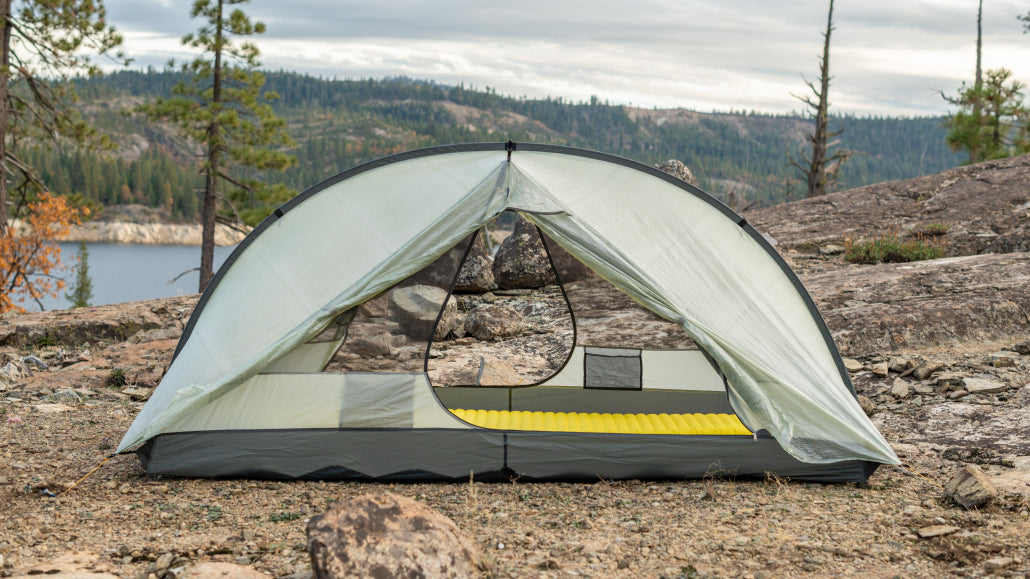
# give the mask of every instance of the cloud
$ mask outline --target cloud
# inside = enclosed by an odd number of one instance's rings
[[[582,1],[570,0],[527,0],[520,2],[389,0],[311,0],[289,3],[258,0],[242,7],[249,15],[268,24],[268,33],[258,41],[264,66],[340,78],[407,76],[446,83],[493,87],[502,93],[528,97],[557,96],[583,101],[594,95],[617,103],[710,110],[742,109],[775,112],[799,111],[801,104],[789,94],[807,91],[802,78],[817,79],[828,2],[809,0],[782,4],[756,0],[728,0],[718,3],[695,0]],[[975,5],[964,0],[873,1],[837,5],[831,51],[832,99],[836,111],[866,114],[941,114],[947,107],[936,91],[954,92],[963,79],[971,79],[975,57]],[[170,56],[188,56],[177,40],[199,25],[178,2],[107,1],[110,20],[126,33],[126,49],[142,64],[162,63]],[[1023,36],[1016,15],[1027,11],[1018,1],[998,0],[986,7],[984,67],[1008,66],[1024,81],[1030,72],[1030,36]]]

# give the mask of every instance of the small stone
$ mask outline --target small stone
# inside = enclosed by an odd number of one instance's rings
[[[910,367],[911,362],[905,358],[897,357],[891,357],[888,363],[889,369],[890,371],[899,373],[907,371]]]
[[[1017,353],[1008,351],[998,351],[1000,352],[995,352],[988,355],[988,364],[994,367],[1014,367],[1019,356]]]
[[[886,377],[889,373],[889,363],[884,362],[878,364],[872,365],[870,368],[873,373],[874,374],[881,377]]]
[[[958,527],[946,525],[933,525],[917,529],[917,535],[921,538],[925,539],[953,534],[962,529]]]
[[[1015,564],[1015,559],[1010,557],[1004,557],[1002,558],[994,558],[984,561],[984,569],[989,572],[994,572],[1002,570]]]
[[[1030,340],[1025,340],[1017,344],[1012,347],[1011,350],[1025,356],[1030,356]]]
[[[387,332],[382,332],[369,336],[356,336],[352,337],[347,341],[348,347],[352,352],[366,357],[385,356],[390,356],[392,353],[392,335]]]
[[[951,400],[956,400],[964,397],[969,395],[969,392],[963,389],[959,389],[961,390],[956,390],[948,393],[948,398]]]
[[[156,564],[156,568],[158,571],[165,570],[171,567],[175,557],[174,553],[164,553],[157,558]]]
[[[862,409],[867,416],[871,416],[876,413],[878,409],[876,405],[869,397],[862,395],[858,395],[858,401]]]
[[[926,380],[934,373],[944,367],[944,364],[940,362],[927,360],[918,365],[912,372],[916,379],[921,380]]]
[[[861,371],[865,369],[864,365],[859,361],[854,359],[848,358],[844,358],[843,361],[845,367],[849,372],[853,373]]]
[[[941,393],[942,393],[961,388],[965,384],[963,375],[955,372],[944,372],[939,374],[934,380],[935,387],[936,385]]]
[[[242,532],[242,537],[244,541],[250,542],[255,540],[256,536],[256,532],[252,529],[244,529]]]
[[[122,389],[121,393],[128,396],[134,400],[139,401],[144,401],[148,399],[153,392],[153,388],[135,387],[130,387]]]
[[[1007,390],[1007,384],[995,380],[980,378],[964,378],[965,389],[972,394],[986,394],[1003,392]]]
[[[845,248],[843,245],[832,243],[824,245],[819,248],[819,253],[823,255],[837,255],[841,254],[845,252]]]
[[[65,388],[54,393],[51,398],[57,401],[78,402],[82,400],[82,396],[77,392],[70,388]]]
[[[896,378],[890,390],[890,394],[896,398],[904,399],[910,396],[910,388],[908,382],[900,378]]]
[[[974,465],[969,464],[964,466],[959,472],[945,487],[945,493],[960,505],[968,509],[988,504],[998,496],[998,491],[981,469]]]

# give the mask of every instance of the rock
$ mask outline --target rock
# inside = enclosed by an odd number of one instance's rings
[[[662,171],[693,185],[698,187],[698,183],[691,171],[683,162],[675,159],[671,159],[663,163],[654,166]]]
[[[921,528],[916,531],[919,537],[925,539],[936,537],[944,536],[958,532],[961,528],[947,525],[934,525]]]
[[[132,341],[135,343],[140,343],[156,341],[173,340],[178,340],[181,336],[181,329],[174,327],[160,328],[150,330],[142,331],[133,336]]]
[[[433,339],[438,340],[443,338],[455,327],[457,319],[457,309],[455,300],[447,300],[447,291],[437,287],[426,285],[416,285],[393,290],[390,295],[391,310],[406,335],[417,340],[425,340],[433,331]],[[434,333],[433,328],[442,306],[444,311],[439,323]]]
[[[945,485],[945,493],[958,504],[968,509],[988,504],[998,496],[998,491],[980,468],[974,465],[966,464],[958,474]]]
[[[82,400],[82,396],[76,391],[70,388],[66,388],[56,391],[51,397],[54,401],[71,402],[79,402]]]
[[[513,366],[505,360],[481,357],[481,361],[478,375],[476,383],[479,385],[496,386],[509,386],[518,385],[520,380],[517,372]]]
[[[493,277],[492,263],[481,235],[477,235],[467,258],[462,264],[467,246],[465,242],[461,242],[411,278],[415,284],[436,286],[448,291],[454,282],[456,291],[476,292],[477,293],[489,291],[497,287]],[[457,271],[461,263],[461,271]],[[457,272],[457,281],[454,281]]]
[[[97,555],[83,552],[73,552],[64,554],[47,563],[17,570],[16,575],[21,576],[38,576],[56,579],[115,579],[119,577],[112,573],[111,566]]]
[[[858,401],[862,409],[867,416],[871,416],[877,412],[877,407],[875,403],[866,396],[862,395],[858,395]]]
[[[133,387],[126,387],[121,390],[121,393],[128,396],[134,400],[139,401],[144,401],[149,399],[154,390],[153,388]]]
[[[307,525],[308,548],[314,577],[318,579],[353,577],[424,577],[428,578],[479,577],[478,556],[470,541],[462,536],[453,522],[428,506],[408,498],[392,494],[362,495],[336,504],[328,510],[312,518]]]
[[[969,395],[969,392],[963,389],[955,390],[948,393],[948,398],[951,400],[955,400]]]
[[[1015,564],[1015,559],[1010,557],[1004,557],[1000,558],[994,558],[984,561],[984,567],[986,571],[993,573],[1007,568]]]
[[[882,362],[884,363],[875,364],[871,366],[870,370],[876,375],[882,377],[888,376],[889,372],[889,362]]]
[[[948,372],[938,374],[934,381],[935,386],[943,393],[960,388],[965,384],[963,375],[958,373]]]
[[[1030,487],[1030,456],[1017,456],[1012,459],[1011,468],[1004,469],[1000,474],[990,477],[991,482],[998,491],[1000,496],[1011,495],[1018,497],[1025,497]]]
[[[545,237],[545,243],[547,250],[550,254],[551,260],[558,273],[560,280],[563,284],[567,284],[588,279],[601,279],[596,273],[572,255],[550,238]]]
[[[926,360],[928,361],[924,361],[915,368],[912,373],[915,378],[919,380],[926,380],[934,373],[943,368],[944,364],[939,362]]]
[[[207,562],[199,564],[191,565],[188,569],[188,578],[193,579],[267,579],[271,576],[261,572],[251,567],[225,562]]]
[[[861,371],[865,369],[864,365],[860,361],[850,358],[844,358],[843,361],[845,367],[849,372],[853,373]]]
[[[491,341],[498,337],[502,339],[517,336],[525,327],[525,320],[514,308],[492,304],[481,304],[468,313],[465,320],[465,331],[480,340],[485,341]]]
[[[164,553],[158,557],[156,561],[155,566],[158,572],[160,572],[169,569],[174,561],[175,557],[174,553]]]
[[[905,399],[909,397],[910,393],[910,387],[908,383],[901,378],[896,378],[890,389],[890,394],[896,398],[901,399]]]
[[[904,358],[898,357],[891,357],[888,363],[891,372],[901,373],[906,371],[910,368],[911,362]]]
[[[556,283],[556,279],[550,262],[542,244],[535,225],[520,217],[513,231],[501,244],[495,256],[492,268],[495,281],[500,289],[536,288]]]
[[[73,410],[73,407],[59,403],[55,403],[53,404],[38,404],[31,407],[34,411],[43,414],[55,414]]]
[[[365,302],[360,306],[359,311],[360,315],[372,318],[383,318],[388,316],[390,312],[390,295],[384,294]]]
[[[1017,353],[1008,351],[998,351],[1000,352],[995,352],[988,355],[988,364],[994,367],[1014,367],[1019,356]]]
[[[1030,356],[1030,340],[1025,340],[1017,344],[1012,347],[1011,350],[1025,356]]]
[[[372,357],[379,356],[390,356],[392,353],[392,335],[387,332],[381,332],[368,336],[351,336],[346,340],[347,346],[349,351],[362,356]]]
[[[839,255],[845,252],[846,250],[845,246],[835,243],[827,243],[819,247],[819,254],[828,256]]]
[[[964,388],[971,394],[986,394],[1003,392],[1008,389],[1006,384],[995,380],[980,378],[964,378]]]

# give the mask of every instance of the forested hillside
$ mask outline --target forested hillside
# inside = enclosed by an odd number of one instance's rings
[[[568,145],[610,152],[651,164],[674,158],[688,164],[706,190],[726,200],[732,192],[738,203],[774,204],[791,195],[791,175],[786,162],[786,149],[800,150],[811,122],[792,116],[737,112],[708,114],[684,110],[637,109],[610,105],[597,98],[582,104],[557,99],[534,100],[501,96],[492,90],[445,86],[405,79],[337,81],[283,72],[268,73],[267,89],[281,95],[273,107],[288,122],[299,164],[283,173],[262,176],[269,181],[282,182],[299,191],[357,164],[407,149],[447,143],[516,140]],[[196,189],[201,185],[195,166],[194,150],[164,127],[149,123],[142,115],[127,114],[136,105],[156,96],[167,96],[181,77],[175,72],[124,71],[101,78],[77,81],[81,111],[120,145],[113,157],[67,150],[24,150],[23,157],[39,169],[43,179],[55,193],[78,194],[99,205],[134,202],[166,208],[172,220],[193,220],[199,211]],[[932,173],[960,164],[960,157],[947,149],[939,118],[845,117],[833,118],[832,126],[844,128],[839,145],[855,152],[844,167],[838,189]]]

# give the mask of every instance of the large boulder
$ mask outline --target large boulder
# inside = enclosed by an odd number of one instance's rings
[[[536,288],[556,283],[552,261],[563,283],[572,283],[595,275],[591,270],[556,243],[548,240],[547,249],[550,253],[550,261],[535,225],[520,216],[516,223],[513,233],[502,242],[493,263],[493,277],[500,289]]]
[[[312,518],[307,525],[308,548],[315,579],[372,577],[379,578],[406,578],[413,577],[436,578],[479,577],[477,554],[471,542],[462,536],[453,522],[428,506],[408,498],[388,493],[361,496],[337,504],[327,511]]]
[[[449,289],[454,281],[455,273],[461,263],[461,267],[455,286],[456,291],[485,293],[497,288],[492,269],[492,261],[486,249],[482,236],[477,234],[467,258],[462,264],[462,258],[465,257],[466,243],[460,243],[410,278],[417,284],[434,286]]]
[[[416,285],[396,289],[390,293],[390,305],[391,311],[405,334],[414,339],[425,339],[433,332],[433,339],[438,340],[442,339],[456,327],[458,318],[457,306],[454,300],[447,300],[447,291],[438,287],[427,285]],[[433,326],[446,299],[446,305],[439,323],[434,333]]]
[[[464,328],[467,333],[483,341],[491,341],[497,338],[501,339],[515,337],[525,329],[525,320],[519,312],[513,308],[506,306],[490,304],[481,304],[466,314]]]
[[[692,172],[685,164],[675,159],[671,159],[663,163],[654,166],[658,169],[693,185],[698,187],[698,183]]]
[[[536,226],[520,216],[512,233],[503,241],[494,258],[493,273],[497,285],[502,289],[536,288],[556,283],[554,273],[538,234]]]

